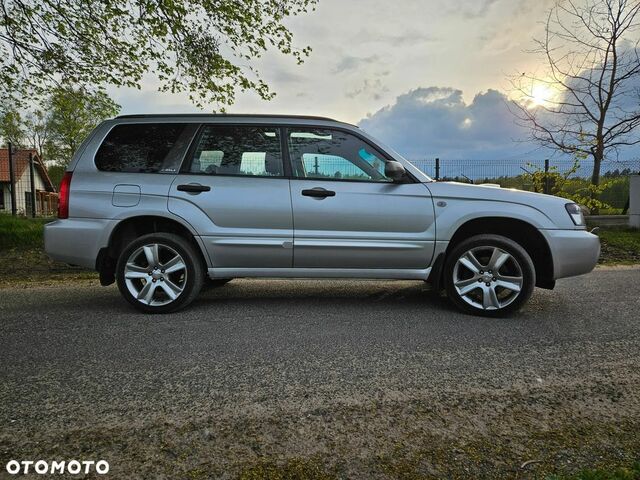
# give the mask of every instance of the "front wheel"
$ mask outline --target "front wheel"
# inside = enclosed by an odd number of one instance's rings
[[[119,290],[125,299],[139,310],[149,313],[167,313],[184,307],[193,301],[200,291],[204,280],[204,267],[194,247],[186,240],[178,235],[166,233],[152,233],[136,239],[124,248],[119,257],[116,269],[116,278]]]
[[[445,261],[444,280],[447,295],[455,305],[463,311],[477,315],[496,317],[506,315],[519,309],[530,297],[536,282],[534,265],[528,253],[517,243],[505,237],[497,235],[478,235],[463,241],[455,246]]]

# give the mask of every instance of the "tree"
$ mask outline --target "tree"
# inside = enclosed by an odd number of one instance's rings
[[[599,186],[602,161],[609,155],[618,153],[620,148],[640,143],[640,135],[635,130],[640,124],[640,53],[639,49],[640,17],[640,0],[583,0],[557,0],[547,16],[544,38],[537,40],[534,53],[541,55],[546,66],[545,71],[539,74],[524,73],[511,80],[522,99],[513,103],[513,110],[522,125],[528,127],[531,139],[544,146],[579,157],[583,156],[593,160],[592,185]]]
[[[23,119],[19,110],[13,103],[7,102],[0,106],[0,138],[2,138],[2,143],[7,144],[9,141],[13,146],[18,147],[23,146],[25,139],[25,133]]]
[[[19,147],[36,149],[41,158],[62,167],[66,166],[80,144],[99,123],[118,114],[120,107],[104,92],[92,92],[66,85],[54,89],[41,105],[33,110],[20,109],[13,103],[6,102],[0,110],[0,137]]]
[[[311,48],[294,49],[292,34],[283,24],[285,18],[300,14],[315,6],[316,0],[71,0],[2,0],[0,12],[0,96],[42,94],[62,81],[87,89],[109,85],[139,87],[144,74],[154,73],[160,83],[159,91],[188,92],[190,99],[199,107],[212,103],[222,106],[233,103],[237,90],[256,92],[262,99],[271,99],[273,94],[252,63],[270,48],[294,57],[300,64]]]
[[[47,112],[46,123],[40,125],[39,135],[46,134],[46,139],[43,143],[44,156],[48,161],[53,161],[59,165],[66,166],[81,143],[98,124],[107,118],[117,115],[120,109],[119,105],[103,92],[90,92],[80,88],[74,88],[70,86],[63,86],[55,89],[45,103],[44,108]]]
[[[37,108],[36,110],[27,114],[24,122],[26,135],[29,145],[36,150],[40,158],[43,160],[45,159],[45,154],[44,150],[49,136],[50,116],[47,112]]]

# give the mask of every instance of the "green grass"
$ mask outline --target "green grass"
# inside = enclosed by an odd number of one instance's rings
[[[629,468],[605,469],[587,469],[572,475],[564,476],[553,476],[547,477],[547,480],[640,480],[640,462],[637,462]]]
[[[49,218],[36,218],[14,217],[7,214],[0,214],[0,250],[5,250],[15,248],[23,249],[38,248],[43,247],[43,226],[52,220]]]
[[[0,285],[10,285],[14,286],[23,281],[28,285],[34,282],[41,283],[50,281],[96,278],[95,274],[86,270],[50,260],[44,252],[43,237],[44,225],[53,220],[49,218],[14,217],[6,214],[0,214],[0,273]]]
[[[608,264],[629,264],[640,263],[640,230],[636,230],[625,228],[602,228],[597,233],[601,240],[602,249],[601,258],[601,263]]]

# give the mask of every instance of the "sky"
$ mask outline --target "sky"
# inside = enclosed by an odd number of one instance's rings
[[[311,46],[314,50],[303,65],[296,65],[294,59],[274,52],[267,54],[255,64],[277,95],[274,100],[267,102],[250,93],[240,94],[235,104],[227,109],[231,113],[275,113],[321,115],[356,124],[409,158],[507,159],[549,156],[534,145],[520,141],[527,133],[515,124],[506,104],[509,87],[508,77],[521,72],[537,72],[539,59],[527,52],[533,47],[532,38],[540,35],[550,0],[320,0],[316,11],[288,20],[297,47]],[[185,96],[157,92],[157,85],[152,78],[146,78],[142,90],[112,88],[109,93],[122,107],[122,113],[197,112]]]

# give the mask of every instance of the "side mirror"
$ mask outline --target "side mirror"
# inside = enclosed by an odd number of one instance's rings
[[[401,180],[405,176],[406,172],[404,166],[400,163],[396,161],[390,161],[385,163],[385,176],[391,179],[395,182]]]

